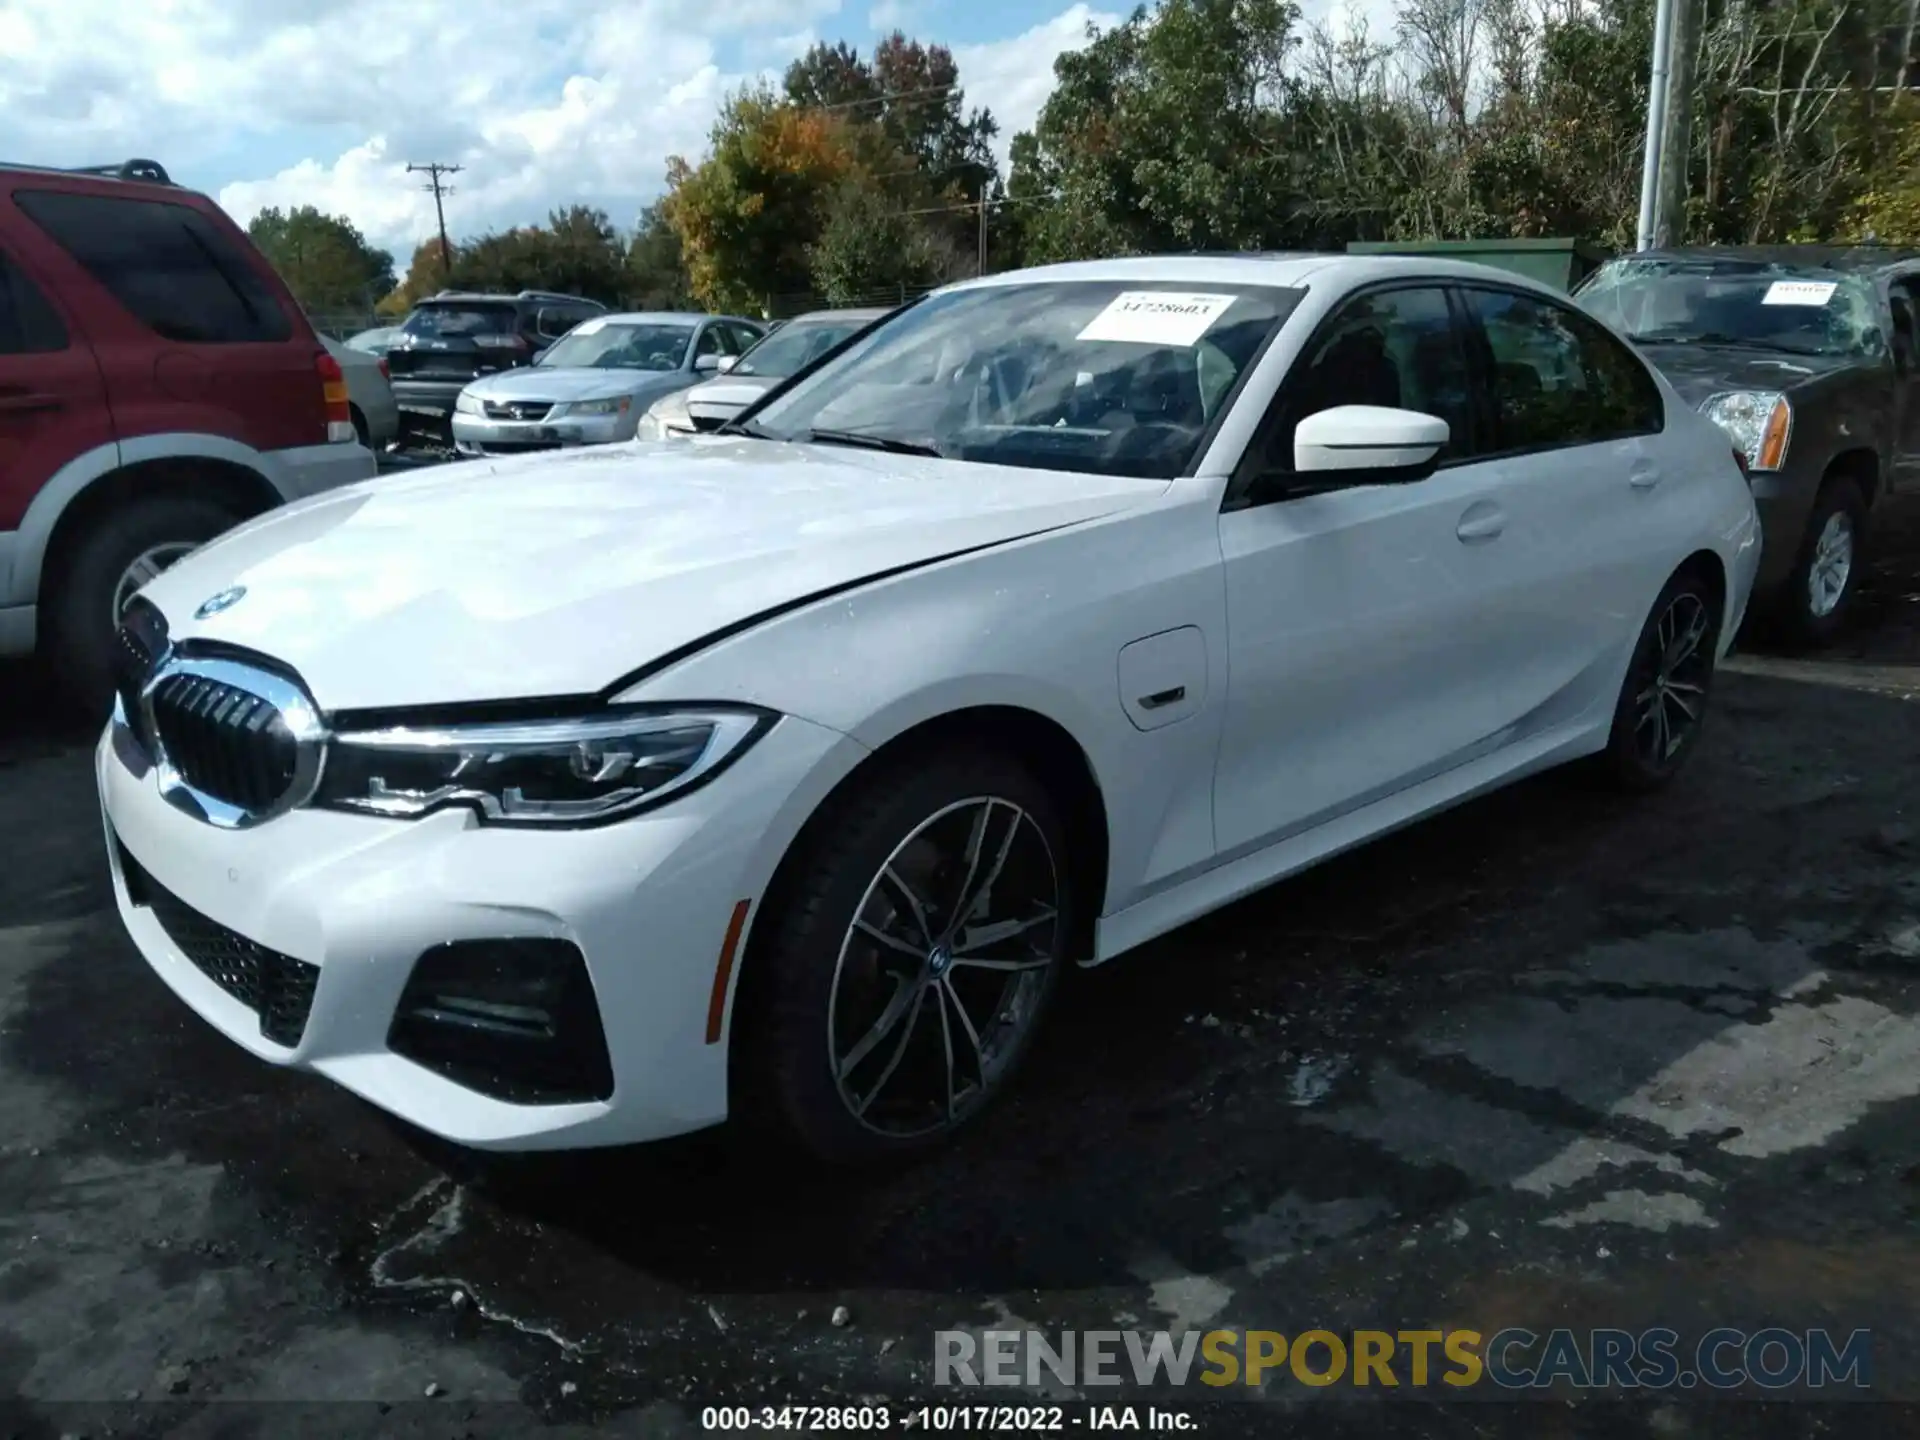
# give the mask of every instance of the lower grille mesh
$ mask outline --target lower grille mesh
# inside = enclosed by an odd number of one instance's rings
[[[297,1046],[304,1033],[319,975],[319,968],[256,943],[201,914],[155,881],[115,837],[118,855],[131,903],[150,910],[171,941],[192,964],[228,994],[258,1015],[263,1036],[289,1049]]]

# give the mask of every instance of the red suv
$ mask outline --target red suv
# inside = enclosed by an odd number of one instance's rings
[[[115,633],[120,612],[136,590],[173,561],[239,522],[294,499],[376,474],[375,456],[356,441],[343,374],[282,282],[242,230],[210,198],[175,187],[159,164],[137,160],[99,169],[64,171],[0,163],[0,656],[43,653],[77,700],[99,715],[112,704]]]

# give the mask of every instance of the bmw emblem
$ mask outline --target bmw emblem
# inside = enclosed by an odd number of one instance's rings
[[[247,592],[245,586],[235,586],[217,593],[203,602],[194,613],[195,618],[203,620],[226,611],[243,599]]]

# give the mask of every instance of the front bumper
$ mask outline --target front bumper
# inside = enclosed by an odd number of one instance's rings
[[[534,421],[500,420],[456,412],[451,420],[456,451],[469,455],[499,455],[612,443],[633,437],[635,418],[631,412],[624,414],[581,417],[562,416]]]
[[[487,1150],[538,1150],[624,1144],[676,1135],[718,1123],[727,1115],[726,1035],[707,1043],[708,1016],[728,923],[739,900],[757,901],[784,848],[826,786],[864,751],[839,733],[788,716],[713,782],[657,810],[605,827],[544,833],[482,826],[462,812],[405,822],[302,809],[249,830],[220,830],[187,816],[163,799],[123,727],[111,721],[95,753],[117,907],[128,932],[157,975],[203,1019],[261,1059],[326,1076],[384,1110],[449,1141]],[[569,940],[583,953],[604,1028],[614,1085],[608,1101],[543,1105],[510,1103],[465,1087],[388,1049],[388,1029],[415,962],[427,949],[452,941],[509,938]],[[139,879],[237,938],[317,969],[304,1022],[290,1046],[267,1038],[260,1015],[222,988],[178,946],[151,906],[135,903],[119,847],[138,865]]]
[[[1757,473],[1751,480],[1755,504],[1764,538],[1763,552],[1755,589],[1772,593],[1787,582],[1804,548],[1806,525],[1819,491],[1819,474],[1804,475],[1791,465],[1786,471]]]
[[[463,380],[422,380],[395,378],[390,382],[397,407],[403,411],[414,411],[446,418],[454,413],[455,402],[462,391],[479,376]]]

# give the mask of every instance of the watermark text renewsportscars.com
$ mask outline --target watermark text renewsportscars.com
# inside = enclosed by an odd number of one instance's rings
[[[1869,1330],[1714,1329],[1690,1338],[1668,1328],[1534,1331],[1510,1326],[1489,1333],[1465,1328],[1286,1332],[1264,1330],[1043,1332],[1034,1330],[941,1331],[934,1336],[934,1382],[940,1386],[1071,1387],[1207,1387],[1217,1395],[1281,1385],[1531,1391],[1566,1385],[1577,1389],[1864,1390],[1872,1386],[1872,1344]]]

